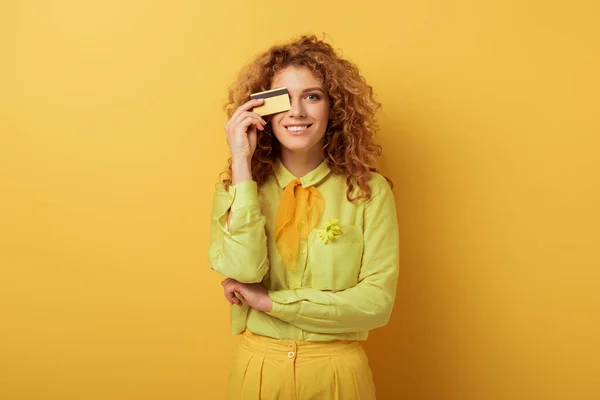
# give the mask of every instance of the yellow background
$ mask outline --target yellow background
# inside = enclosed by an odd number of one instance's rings
[[[0,398],[58,400],[221,399],[237,337],[229,335],[228,305],[222,296],[220,278],[206,264],[212,189],[228,155],[223,128],[226,91],[242,64],[270,45],[306,32],[327,33],[328,40],[359,65],[384,107],[379,115],[384,153],[380,169],[394,181],[401,235],[401,270],[396,309],[388,327],[374,331],[366,344],[380,399],[475,400],[600,399],[600,148],[597,1],[484,1],[299,1],[39,1],[13,0],[0,4]]]

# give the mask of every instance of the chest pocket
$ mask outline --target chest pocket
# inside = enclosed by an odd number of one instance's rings
[[[308,239],[309,244],[308,253],[308,263],[311,271],[312,281],[312,288],[320,290],[342,290],[357,285],[358,278],[362,262],[363,240],[362,230],[360,226],[350,225],[341,226],[342,234],[337,236],[326,244],[319,239],[318,233],[319,229],[313,229],[310,233]]]

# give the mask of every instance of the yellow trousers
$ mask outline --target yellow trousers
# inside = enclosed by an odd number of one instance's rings
[[[367,356],[359,341],[340,341],[318,342],[283,340],[257,335],[246,330],[234,356],[233,366],[229,376],[226,400],[367,400],[375,399],[375,389]]]

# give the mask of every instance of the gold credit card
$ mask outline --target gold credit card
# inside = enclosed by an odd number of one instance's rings
[[[253,112],[257,113],[262,116],[288,111],[291,107],[288,90],[284,87],[256,93],[250,95],[251,99],[264,99],[263,105],[253,108]]]

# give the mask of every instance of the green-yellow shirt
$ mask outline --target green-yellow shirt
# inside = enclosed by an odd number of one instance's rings
[[[346,199],[346,177],[331,173],[328,162],[324,161],[321,165],[300,179],[304,187],[314,185],[325,200],[325,210],[320,222],[309,234],[307,239],[300,239],[296,268],[291,271],[287,269],[277,251],[274,240],[274,227],[279,201],[286,185],[296,178],[278,161],[274,176],[258,187],[255,181],[245,181],[226,189],[219,183],[214,195],[209,253],[209,262],[217,272],[244,283],[262,282],[268,289],[273,305],[271,313],[250,308],[244,301],[243,306],[231,305],[231,328],[234,335],[246,329],[254,333],[280,339],[321,341],[338,339],[349,340],[366,340],[369,330],[386,325],[394,305],[397,284],[399,239],[394,198],[386,179],[378,173],[372,173],[369,181],[371,200],[352,203]],[[319,237],[318,232],[329,218],[337,218],[342,233],[325,243]],[[232,214],[228,230],[227,225],[229,209]]]

